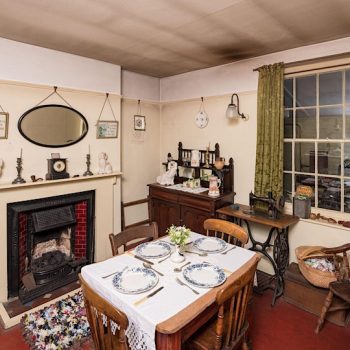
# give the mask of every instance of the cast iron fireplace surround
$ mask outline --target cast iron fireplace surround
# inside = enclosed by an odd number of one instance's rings
[[[19,296],[24,303],[73,281],[77,279],[77,275],[82,265],[94,262],[94,211],[95,191],[88,191],[63,195],[7,204],[7,250],[8,296],[10,298]],[[69,244],[72,244],[72,256],[67,264],[62,263],[62,269],[53,273],[50,280],[50,273],[44,274],[41,281],[37,283],[38,287],[31,291],[27,291],[22,282],[24,271],[31,272],[31,262],[34,245],[33,241],[45,241],[45,235],[49,239],[57,239],[56,232],[61,227],[71,230],[72,236]],[[51,259],[59,258],[60,252],[45,253]],[[84,244],[80,245],[79,226],[84,233]],[[23,226],[27,235],[23,244]],[[64,275],[66,269],[71,271]],[[23,258],[26,258],[25,268]],[[54,279],[57,274],[57,280]]]

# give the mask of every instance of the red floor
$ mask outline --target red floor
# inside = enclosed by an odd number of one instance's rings
[[[317,336],[314,331],[317,321],[317,317],[287,303],[283,299],[279,299],[273,309],[270,305],[272,295],[270,291],[262,295],[255,295],[253,308],[254,318],[251,323],[250,334],[254,350],[350,350],[350,327],[347,328],[336,326],[327,322],[321,332]],[[16,326],[8,330],[4,330],[0,328],[0,350],[28,350],[29,348],[23,340],[19,326]],[[89,347],[87,343],[81,350],[88,350]]]

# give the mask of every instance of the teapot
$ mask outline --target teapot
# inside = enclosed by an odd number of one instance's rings
[[[221,195],[220,194],[220,190],[221,180],[216,176],[210,176],[209,179],[209,190],[208,195],[214,197]]]

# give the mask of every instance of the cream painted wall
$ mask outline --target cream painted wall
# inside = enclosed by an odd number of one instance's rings
[[[82,91],[63,89],[58,90],[61,95],[76,109],[82,113],[88,121],[89,129],[87,136],[81,141],[71,146],[60,148],[41,147],[31,143],[22,137],[18,130],[17,125],[19,118],[24,112],[33,107],[52,92],[52,88],[44,86],[28,85],[16,83],[12,83],[1,81],[0,86],[1,105],[9,114],[9,126],[8,139],[0,140],[0,156],[4,161],[4,165],[0,183],[10,183],[16,176],[16,158],[19,156],[21,147],[23,150],[23,169],[22,176],[26,181],[30,181],[30,176],[33,175],[44,178],[47,171],[47,158],[50,158],[52,152],[58,152],[63,157],[68,158],[68,171],[71,176],[78,174],[82,175],[86,168],[86,153],[88,153],[89,145],[91,150],[91,168],[92,172],[96,173],[98,169],[98,153],[104,151],[108,154],[113,170],[120,171],[120,138],[114,139],[97,139],[95,125],[103,104],[105,98],[105,94]],[[120,120],[120,97],[115,95],[109,95],[114,112],[118,120]],[[100,119],[113,120],[111,113],[106,107]],[[58,96],[53,96],[45,103],[54,103],[65,104]]]
[[[146,116],[146,131],[134,131],[134,115],[137,111],[137,100],[123,99],[121,108],[122,122],[122,142],[121,146],[122,158],[122,170],[123,174],[122,183],[122,200],[125,202],[146,198],[148,194],[148,189],[147,184],[155,182],[156,176],[159,175],[160,159],[159,151],[160,147],[160,107],[158,103],[142,102],[141,107],[142,115]],[[148,218],[147,204],[127,208],[125,212],[126,224],[130,224]]]
[[[108,92],[120,95],[121,70],[120,66],[75,55],[22,43],[0,38],[0,50],[1,54],[0,65],[0,79],[46,85],[101,92],[104,93]],[[0,104],[5,103],[2,99]]]
[[[121,87],[123,97],[138,100],[138,99],[143,100],[150,101],[159,102],[160,98],[160,79],[153,77],[129,71],[123,69],[121,75],[122,81]]]

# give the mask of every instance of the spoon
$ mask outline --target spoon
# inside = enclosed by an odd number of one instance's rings
[[[196,254],[202,257],[209,255],[208,254],[204,252],[200,252],[188,251],[187,250],[184,252],[189,253]]]
[[[174,272],[181,272],[184,266],[185,267],[187,265],[188,265],[192,262],[187,262],[187,263],[179,267],[174,268]]]
[[[164,274],[159,271],[155,269],[149,264],[144,262],[143,265],[146,269],[147,268],[151,269],[160,275],[160,276],[164,276]]]

